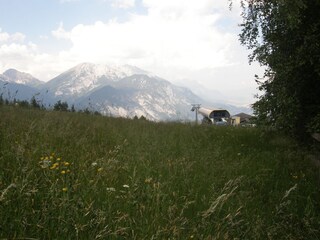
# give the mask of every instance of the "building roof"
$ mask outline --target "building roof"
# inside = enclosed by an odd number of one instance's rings
[[[233,116],[236,117],[240,117],[242,119],[247,119],[245,118],[249,119],[253,117],[254,116],[241,112],[243,113],[240,113]]]

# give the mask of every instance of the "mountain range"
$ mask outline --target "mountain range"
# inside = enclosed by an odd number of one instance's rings
[[[128,65],[100,65],[89,63],[81,63],[47,82],[40,81],[28,73],[24,73],[14,69],[9,69],[0,75],[0,93],[2,97],[11,100],[15,99],[22,100],[29,100],[33,97],[47,108],[52,107],[54,103],[60,100],[74,105],[76,109],[88,109],[92,111],[98,111],[105,115],[125,117],[143,116],[150,120],[158,121],[175,120],[190,120],[194,119],[194,114],[190,111],[192,103],[201,103],[210,106],[225,108],[233,113],[250,111],[245,108],[238,108],[234,106],[220,103],[209,103],[202,99],[187,88],[174,85],[168,81],[136,67]]]

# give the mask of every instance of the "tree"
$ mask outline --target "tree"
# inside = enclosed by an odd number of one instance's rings
[[[309,128],[319,132],[320,129],[314,129],[313,123],[320,115],[320,19],[319,15],[320,9],[320,0],[243,0],[241,2],[243,23],[240,25],[242,29],[240,36],[240,42],[253,52],[249,57],[249,61],[257,61],[262,65],[266,66],[266,71],[262,78],[256,78],[259,88],[264,93],[258,96],[258,101],[253,104],[254,111],[257,116],[257,124],[271,126],[276,129],[297,137],[304,138]]]
[[[35,97],[36,96],[33,96],[30,101],[30,104],[32,107],[40,109],[41,106],[40,105]]]
[[[71,108],[71,112],[76,112],[74,104],[72,104]]]
[[[61,100],[58,100],[60,101],[56,101],[58,102],[54,104],[54,110],[57,111],[68,111],[68,106],[67,102],[61,102]]]

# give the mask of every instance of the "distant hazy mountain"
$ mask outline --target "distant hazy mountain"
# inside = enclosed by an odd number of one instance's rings
[[[98,111],[105,115],[119,116],[124,117],[144,116],[149,119],[157,121],[166,120],[189,120],[194,119],[194,113],[190,111],[192,103],[201,103],[207,107],[222,108],[229,110],[231,114],[242,112],[247,112],[243,109],[237,111],[237,107],[231,105],[219,104],[211,104],[202,99],[186,88],[177,86],[166,80],[162,79],[134,66],[126,65],[97,65],[89,63],[82,63],[70,69],[54,78],[46,83],[43,83],[29,74],[20,72],[13,69],[7,70],[4,74],[0,75],[0,93],[6,98],[13,100],[13,96],[20,100],[30,100],[33,95],[43,104],[48,107],[59,100],[67,101],[69,105],[74,104],[77,109],[83,109],[87,108],[93,111]]]
[[[32,97],[35,97],[38,102],[43,105],[48,107],[55,101],[53,97],[46,91],[42,91],[41,86],[45,83],[30,75],[32,74],[25,73],[14,69],[10,69],[1,74],[0,75],[0,94],[3,99],[7,99],[11,101],[15,100],[23,100],[30,101]]]
[[[4,76],[6,75],[0,74],[0,81],[5,82],[9,82],[8,77]]]
[[[143,74],[137,74],[115,81],[104,87],[92,92],[81,100],[80,105],[84,105],[90,102],[90,106],[107,115],[109,114],[118,116],[129,117],[139,116],[143,115],[149,119],[154,120],[174,120],[189,119],[193,118],[193,113],[190,112],[190,107],[192,103],[202,101],[200,98],[195,95],[188,89],[176,86],[167,81],[157,77],[154,77]]]
[[[25,85],[33,87],[37,87],[41,86],[44,82],[41,81],[31,75],[31,74],[18,71],[14,69],[9,69],[2,74],[6,77],[7,77],[6,80],[7,82]]]
[[[34,96],[38,94],[39,90],[33,87],[27,85],[14,83],[12,82],[7,81],[7,77],[3,76],[5,75],[0,75],[0,97],[1,95],[3,99],[8,99],[9,101],[13,101],[14,99],[19,100],[30,100],[32,96]]]

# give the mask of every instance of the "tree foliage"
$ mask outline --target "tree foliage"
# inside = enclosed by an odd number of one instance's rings
[[[35,97],[36,96],[33,96],[30,101],[30,104],[32,107],[40,109],[41,107],[38,101]]]
[[[266,71],[262,78],[256,78],[259,88],[264,93],[258,97],[258,101],[253,106],[254,110],[257,115],[259,124],[264,125],[271,126],[278,130],[281,130],[297,137],[301,137],[305,136],[309,129],[320,132],[314,125],[315,119],[319,119],[320,113],[320,6],[320,0],[241,0],[243,21],[241,25],[242,31],[240,35],[241,44],[253,51],[249,57],[249,61],[257,61],[262,65],[266,66]]]
[[[68,103],[66,102],[61,102],[61,100],[57,101],[54,105],[54,110],[57,111],[68,111]]]

